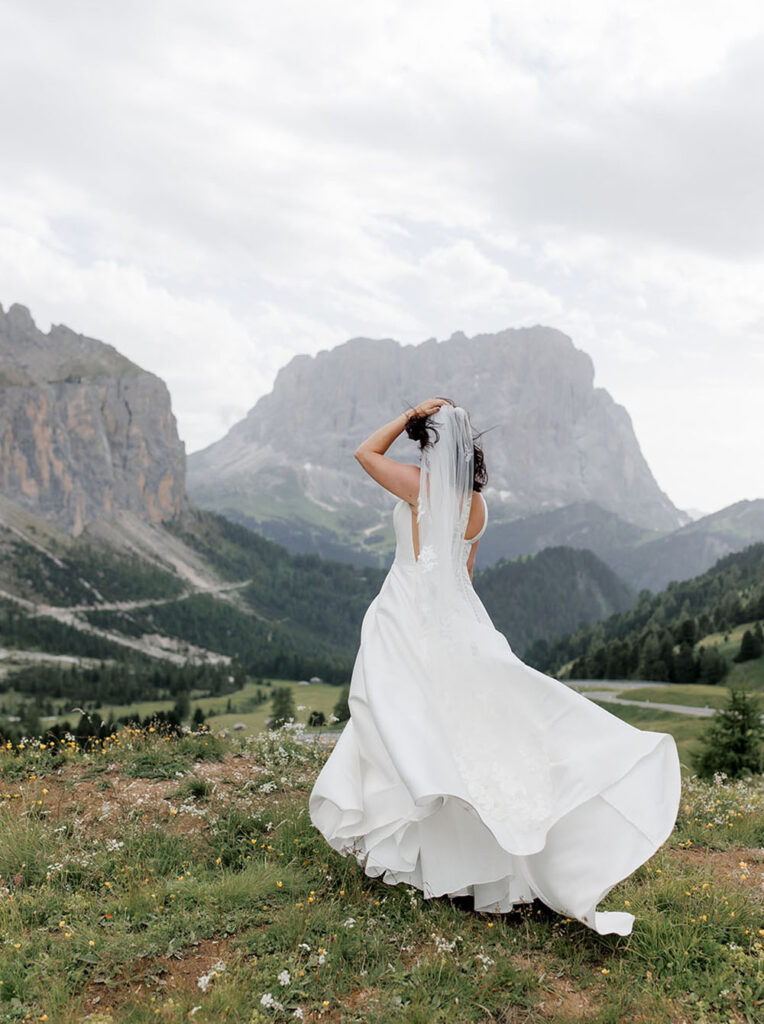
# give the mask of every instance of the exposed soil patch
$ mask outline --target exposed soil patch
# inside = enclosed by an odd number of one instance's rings
[[[745,890],[752,896],[760,899],[764,898],[764,848],[735,848],[719,851],[692,847],[680,849],[667,849],[666,853],[674,863],[681,867],[690,867],[708,871],[708,881],[723,882]]]
[[[540,980],[540,990],[535,1012],[537,1017],[557,1022],[591,1020],[598,1007],[596,992],[580,990],[567,976],[564,968],[556,964],[542,953],[537,951],[532,955],[520,953],[512,956],[512,963],[520,969],[533,973]],[[513,1020],[511,1013],[507,1018],[508,1023]],[[516,1017],[518,1021],[523,1019],[523,1015]],[[521,1012],[527,1016],[527,1009]]]
[[[220,762],[197,761],[190,770],[168,779],[154,779],[126,776],[119,765],[112,764],[107,771],[96,773],[84,765],[67,765],[58,771],[34,780],[15,782],[11,791],[22,794],[22,798],[11,803],[22,810],[25,802],[24,797],[41,799],[55,821],[76,818],[78,825],[95,838],[112,837],[115,828],[136,815],[149,821],[157,821],[180,832],[197,831],[207,805],[214,802],[219,790],[241,790],[244,785],[270,773],[252,757],[227,754]],[[210,785],[209,799],[194,797],[184,793],[182,788],[194,778],[202,779]],[[252,804],[257,800],[268,801],[268,795],[250,791],[241,793],[241,800]]]
[[[212,784],[217,783],[224,785],[239,785],[257,779],[259,775],[268,774],[269,770],[260,765],[252,755],[227,754],[219,761],[199,761],[194,766],[194,774]]]
[[[77,1013],[82,1016],[96,1013],[113,1015],[118,1022],[120,1009],[128,1003],[139,1001],[143,998],[148,1002],[152,994],[160,989],[165,996],[182,991],[192,995],[197,1004],[203,1003],[205,994],[199,983],[199,979],[204,980],[221,960],[225,964],[230,957],[231,939],[227,937],[216,939],[205,939],[184,951],[182,956],[143,957],[125,967],[120,975],[106,983],[95,979],[89,982]],[[212,978],[209,983],[210,987],[215,983]]]

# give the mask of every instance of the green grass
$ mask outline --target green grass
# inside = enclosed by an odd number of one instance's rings
[[[725,683],[729,686],[738,685],[764,691],[764,657],[753,660],[732,665],[729,673],[725,678]]]
[[[287,730],[225,740],[203,733],[170,740],[155,733],[124,730],[86,752],[64,743],[53,749],[32,743],[0,753],[0,1022],[48,1020],[57,1024],[137,1024],[148,1021],[241,1024],[302,1020],[338,1024],[506,1024],[586,1020],[596,1024],[753,1021],[760,1017],[764,996],[764,783],[704,783],[685,773],[680,811],[674,833],[654,857],[608,894],[599,909],[629,908],[637,917],[631,936],[600,936],[578,922],[556,914],[537,901],[505,915],[480,914],[447,897],[425,900],[419,890],[367,877],[354,859],[333,852],[310,822],[306,798],[328,753],[300,742]],[[618,708],[643,727],[683,729],[679,716],[637,708]],[[260,1000],[269,993],[284,1009],[267,1009]]]
[[[235,722],[244,722],[247,734],[256,734],[265,728],[266,720],[271,716],[272,707],[270,698],[258,707],[252,709],[252,700],[258,687],[254,681],[249,681],[241,688],[229,694],[215,697],[191,696],[192,713],[197,706],[204,710],[210,730],[215,731],[225,728],[231,729]],[[260,686],[269,695],[275,687],[286,686],[292,687],[295,707],[304,706],[304,710],[296,710],[295,720],[306,724],[311,710],[324,711],[327,721],[342,691],[342,687],[322,683],[300,686],[297,681],[281,680],[272,680],[272,687]],[[141,720],[161,710],[170,711],[174,705],[174,699],[153,701],[142,701],[127,705],[105,704],[97,710],[105,721],[112,713],[115,719],[125,715],[138,715]],[[80,717],[78,713],[69,713],[48,720],[61,722],[68,720],[73,726]],[[10,707],[16,703],[18,696],[9,691],[2,697]],[[233,707],[231,712],[225,711],[229,696]],[[216,711],[220,714],[210,714]]]
[[[741,640],[745,630],[753,628],[754,622],[740,624],[723,633],[714,633],[704,637],[695,647],[695,651],[700,646],[717,646],[720,652],[725,658],[730,666],[730,670],[724,681],[724,685],[728,686],[737,685],[746,685],[754,689],[764,690],[764,656],[754,660],[738,664],[732,660],[740,649]]]
[[[754,625],[753,623],[742,623],[722,632],[712,633],[707,635],[694,646],[696,650],[701,646],[717,646],[721,654],[730,662],[740,649],[743,633]]]
[[[617,696],[627,699],[640,700],[662,703],[678,704],[695,707],[719,708],[725,705],[729,696],[729,689],[726,685],[673,684],[663,687],[653,687],[647,686],[640,688],[620,691],[616,691]]]
[[[306,723],[312,710],[323,711],[329,726],[328,719],[342,691],[342,687],[325,684],[311,684],[306,687],[300,686],[295,682],[289,682],[274,680],[271,690],[281,686],[288,686],[292,688],[296,713],[295,718],[298,723]],[[265,728],[266,721],[272,714],[271,700],[254,710],[241,713],[233,712],[213,716],[207,721],[211,729],[231,728],[235,722],[243,722],[247,727],[247,733],[254,734]],[[246,700],[247,689],[253,691],[257,687],[251,685],[231,696],[235,708],[238,701]],[[220,707],[225,705],[225,701],[218,700],[217,705],[212,701],[214,706]]]

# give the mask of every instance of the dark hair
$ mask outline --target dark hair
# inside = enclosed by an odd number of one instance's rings
[[[406,422],[405,430],[409,438],[419,443],[421,450],[437,442],[439,438],[438,430],[431,421],[432,416],[436,414],[418,415],[409,417]],[[473,490],[480,492],[487,483],[488,478],[483,451],[477,440],[483,433],[473,433],[474,470],[473,481]],[[443,396],[435,396],[454,406],[457,404],[452,400]],[[408,408],[414,408],[410,404]]]

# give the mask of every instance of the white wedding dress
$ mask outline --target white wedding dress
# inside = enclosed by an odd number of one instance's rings
[[[556,912],[581,921],[599,933],[630,934],[635,916],[625,911],[597,911],[597,905],[613,887],[653,855],[674,829],[681,793],[680,764],[672,735],[633,728],[571,688],[523,663],[495,627],[467,577],[469,605],[474,613],[437,677],[423,656],[421,610],[414,598],[415,560],[411,509],[402,499],[392,511],[397,545],[394,560],[380,590],[365,614],[349,694],[350,717],[316,780],[308,801],[311,820],[335,851],[354,855],[367,874],[390,884],[405,883],[421,889],[425,897],[472,896],[475,911],[501,913],[537,898]],[[464,540],[465,564],[472,543]]]

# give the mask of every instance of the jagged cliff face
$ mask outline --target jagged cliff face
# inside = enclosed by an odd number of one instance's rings
[[[89,521],[124,508],[154,522],[172,517],[185,503],[185,447],[179,438],[167,388],[161,379],[130,362],[111,346],[79,335],[63,326],[54,326],[47,335],[38,330],[25,306],[13,305],[6,314],[0,306],[0,489],[4,495],[77,535]]]
[[[360,509],[388,511],[392,499],[353,461],[352,452],[367,435],[407,407],[431,395],[446,395],[469,410],[475,429],[489,429],[482,440],[488,469],[491,517],[511,518],[580,501],[592,501],[647,529],[670,530],[687,521],[657,485],[641,452],[628,414],[604,389],[593,386],[594,370],[591,359],[558,330],[537,326],[470,338],[458,333],[446,341],[403,346],[392,340],[355,339],[316,356],[298,355],[279,373],[273,389],[219,442],[189,457],[189,489],[194,500],[209,507],[232,509],[262,521],[293,515],[301,494],[318,510],[314,521],[340,528],[361,522]],[[389,451],[390,456],[416,463],[419,449],[402,434]],[[366,533],[374,530],[374,517],[366,518]],[[297,514],[310,517],[305,505],[300,505]]]

